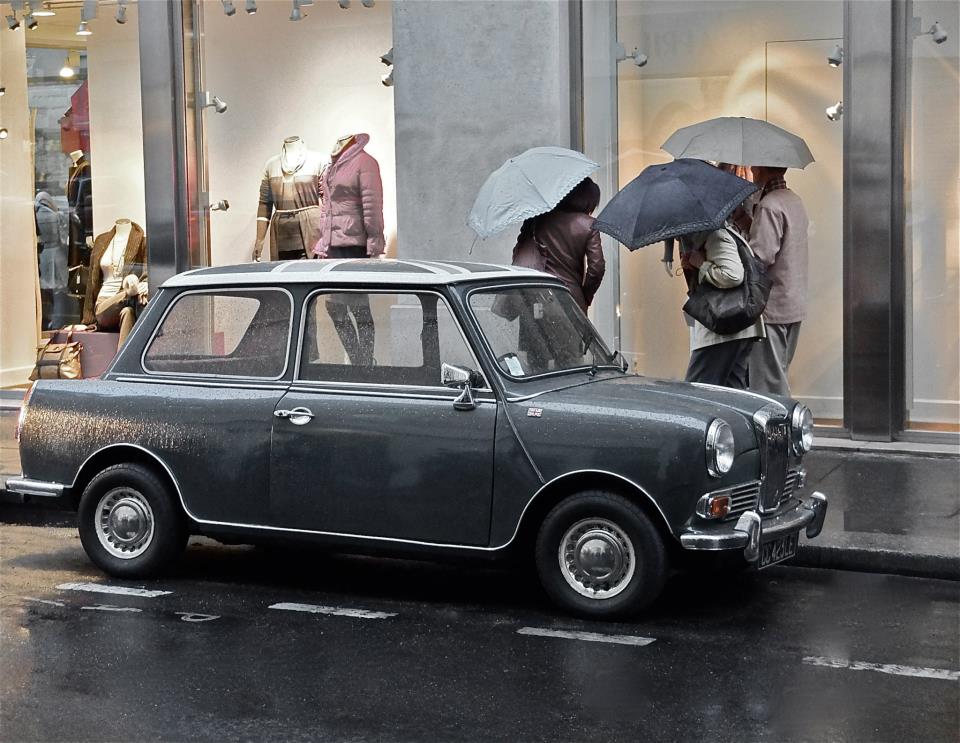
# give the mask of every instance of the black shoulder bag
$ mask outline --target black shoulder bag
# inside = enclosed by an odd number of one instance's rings
[[[771,283],[764,268],[741,237],[728,230],[736,242],[740,259],[744,269],[744,279],[740,285],[727,289],[721,289],[705,281],[699,281],[696,287],[689,293],[689,297],[683,307],[683,311],[698,321],[708,329],[721,335],[735,334],[753,325],[761,316],[769,298]]]

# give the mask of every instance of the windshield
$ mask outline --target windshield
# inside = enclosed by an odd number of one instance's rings
[[[524,378],[550,373],[603,366],[619,367],[594,328],[566,290],[547,287],[520,287],[478,291],[471,294],[469,300],[470,307],[501,370],[512,377]]]

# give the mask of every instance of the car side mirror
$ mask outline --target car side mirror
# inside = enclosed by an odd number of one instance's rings
[[[462,389],[461,395],[454,401],[454,409],[459,410],[471,410],[477,408],[472,392],[473,387],[478,384],[479,374],[471,369],[442,362],[441,369],[441,382],[444,386]]]

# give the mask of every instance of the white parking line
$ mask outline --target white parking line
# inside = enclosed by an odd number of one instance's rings
[[[544,629],[531,627],[524,627],[517,630],[518,634],[535,636],[596,642],[637,646],[645,646],[655,642],[655,638],[627,635],[618,635],[576,631],[568,631]]]
[[[80,610],[93,610],[97,611],[120,612],[141,613],[142,609],[131,607],[122,607],[111,605],[93,605],[91,606],[82,606]]]
[[[383,619],[397,616],[397,613],[392,613],[359,609],[324,606],[296,603],[282,602],[269,606],[270,609],[286,610],[337,616],[342,616],[369,619]]]
[[[41,599],[27,596],[23,596],[22,599],[28,601],[54,606],[61,607],[67,606],[62,602],[50,600]]]
[[[946,669],[888,664],[881,664],[859,661],[853,661],[835,658],[815,656],[807,656],[802,659],[805,664],[824,667],[854,670],[863,670],[901,676],[927,678],[952,681],[960,680],[960,671],[954,671]]]
[[[64,583],[56,587],[61,590],[67,590],[98,593],[111,594],[127,595],[150,598],[171,594],[171,591],[142,589],[89,583]]]

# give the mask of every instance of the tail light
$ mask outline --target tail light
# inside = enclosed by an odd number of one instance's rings
[[[26,418],[27,408],[34,390],[35,382],[33,382],[27,391],[22,402],[19,413],[15,431],[15,438],[19,443],[21,436],[21,432]]]

